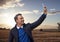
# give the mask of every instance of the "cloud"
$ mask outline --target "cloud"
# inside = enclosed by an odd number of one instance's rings
[[[53,8],[51,9],[49,10],[51,11],[55,11],[57,9]]]
[[[34,13],[38,13],[40,11],[38,10],[33,10]]]
[[[2,5],[7,4],[5,3],[11,1],[9,0],[0,0],[0,6],[4,6]]]
[[[34,12],[28,11],[22,11],[18,13],[27,14],[32,14]]]
[[[55,11],[57,10],[48,12],[49,15],[53,15],[60,14],[60,11]]]
[[[58,11],[54,8],[50,9],[47,13],[49,15],[53,15],[60,14],[60,11]]]
[[[24,3],[21,3],[21,0],[0,0],[0,8],[6,9],[7,8],[13,7],[17,6],[22,7],[24,6]]]
[[[25,10],[23,11],[22,11],[16,13],[28,14],[32,14],[37,13],[35,14],[39,13],[39,10],[33,10],[31,11]]]
[[[33,13],[39,14],[37,13],[42,14],[44,13],[42,12],[41,12],[38,10],[31,10],[33,11],[23,10],[25,11],[15,12],[17,13],[28,14],[35,14]],[[47,12],[47,15],[53,15],[60,14],[60,11],[53,11],[55,12],[51,11],[53,12]]]
[[[19,4],[21,3],[17,3],[18,6],[23,7],[24,5],[24,3]]]

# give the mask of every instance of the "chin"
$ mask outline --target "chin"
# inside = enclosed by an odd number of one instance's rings
[[[22,24],[24,24],[23,22]]]

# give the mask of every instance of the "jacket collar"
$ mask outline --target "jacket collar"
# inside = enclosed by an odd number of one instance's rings
[[[16,24],[14,28],[19,29],[20,27],[16,27],[18,26]],[[21,28],[25,27],[25,22],[22,27],[21,25],[21,27]]]

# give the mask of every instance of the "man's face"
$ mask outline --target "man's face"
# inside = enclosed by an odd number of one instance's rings
[[[18,15],[20,16],[17,16],[16,23],[19,24],[24,24],[24,19],[22,15]]]

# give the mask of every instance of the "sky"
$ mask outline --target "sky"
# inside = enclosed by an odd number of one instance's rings
[[[25,20],[25,23],[29,23],[27,22],[31,23],[37,20],[43,13],[43,6],[45,5],[47,7],[48,13],[46,18],[42,24],[40,25],[48,25],[57,26],[57,23],[60,22],[60,0],[0,0],[0,24],[6,24],[13,27],[15,25],[14,16],[18,13],[22,13],[23,16]]]

